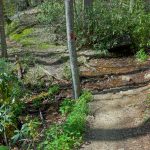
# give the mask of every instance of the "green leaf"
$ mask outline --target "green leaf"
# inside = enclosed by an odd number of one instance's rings
[[[0,150],[8,150],[10,149],[6,146],[0,145]]]

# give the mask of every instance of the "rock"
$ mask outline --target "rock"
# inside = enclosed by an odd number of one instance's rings
[[[145,74],[144,78],[146,79],[150,79],[150,73],[146,73],[148,74]]]
[[[124,82],[125,81],[130,82],[132,79],[132,77],[128,75],[128,76],[123,75],[121,78]]]
[[[87,63],[87,58],[84,56],[80,56],[79,58],[78,56],[78,61],[80,65],[83,64]]]

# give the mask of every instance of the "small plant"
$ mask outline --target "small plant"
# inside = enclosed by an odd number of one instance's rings
[[[25,148],[30,149],[31,147],[35,147],[35,143],[39,136],[38,129],[40,124],[38,120],[36,119],[31,120],[33,119],[28,120],[30,119],[27,117],[27,123],[23,124],[20,130],[16,130],[14,131],[15,135],[12,137],[13,143],[15,143],[20,142],[22,146],[22,148]]]
[[[75,100],[67,99],[65,99],[61,104],[60,111],[62,115],[66,115],[72,111],[75,103]]]
[[[60,87],[59,86],[55,84],[56,85],[51,85],[53,86],[49,88],[48,93],[48,94],[52,96],[56,94],[60,91]]]
[[[143,50],[145,49],[142,49],[136,53],[136,57],[139,61],[143,61],[142,62],[147,60],[148,58],[148,54]]]
[[[16,127],[15,116],[13,113],[12,109],[10,107],[3,105],[0,107],[0,134],[4,135],[3,136],[4,141],[7,146],[8,146],[10,141],[9,141],[12,135],[13,135],[13,131],[14,131]]]

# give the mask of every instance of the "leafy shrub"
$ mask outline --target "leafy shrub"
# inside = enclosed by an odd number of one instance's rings
[[[37,16],[40,23],[48,25],[47,26],[49,30],[50,28],[51,32],[52,32],[57,35],[57,34],[59,35],[58,38],[65,39],[65,36],[67,36],[63,33],[66,33],[65,24],[65,14],[64,1],[62,0],[55,0],[51,1],[47,0],[39,6],[39,8],[41,11],[38,16]]]
[[[35,145],[35,141],[36,141],[38,136],[39,136],[38,132],[37,128],[38,129],[40,124],[38,120],[36,119],[32,119],[28,120],[29,118],[28,119],[27,117],[27,122],[23,124],[20,130],[18,130],[18,129],[13,132],[15,133],[13,137],[12,136],[13,143],[15,143],[19,142],[22,146],[22,148],[26,148],[28,149],[35,146],[34,143]]]
[[[49,23],[47,24],[51,23],[50,24],[54,22],[58,24],[60,23],[60,20],[62,20],[62,15],[64,11],[63,0],[57,1],[59,0],[54,0],[52,1],[46,0],[44,3],[39,6],[41,11],[41,12],[38,17],[40,22]]]
[[[6,145],[8,145],[8,143],[10,139],[13,134],[14,131],[17,126],[16,119],[12,109],[10,107],[3,105],[0,107],[0,134],[3,138]]]
[[[81,97],[77,100],[76,100],[74,104],[70,101],[69,100],[65,100],[62,104],[62,107],[59,109],[64,113],[71,111],[68,115],[65,122],[63,124],[59,125],[54,125],[47,130],[46,133],[45,140],[40,144],[39,149],[44,148],[45,150],[49,150],[49,149],[53,150],[58,149],[56,150],[61,150],[65,149],[66,150],[70,150],[74,148],[79,146],[82,141],[82,135],[84,131],[86,120],[86,116],[88,112],[88,108],[87,104],[92,98],[91,94],[88,92],[84,92]],[[70,109],[69,107],[68,103],[71,103]]]
[[[1,66],[0,71],[1,69],[0,76],[0,105],[9,105],[7,106],[11,105],[14,109],[17,114],[18,109],[17,111],[17,108],[19,107],[16,107],[16,102],[18,106],[19,103],[20,103],[19,100],[18,100],[22,93],[21,88],[21,84],[18,80],[17,78],[12,72],[11,66],[4,60],[0,60],[0,64]]]
[[[87,47],[91,47],[97,50],[103,51],[107,54],[107,50],[116,46],[119,45],[131,44],[133,50],[139,50],[146,46],[150,45],[150,32],[149,28],[150,24],[149,20],[150,20],[150,12],[145,10],[145,4],[142,0],[138,0],[134,2],[133,12],[129,11],[130,9],[130,0],[124,1],[115,0],[110,2],[107,2],[104,0],[101,1],[97,0],[93,2],[93,9],[83,9],[82,5],[82,1],[78,0],[74,2],[75,6],[74,11],[75,20],[74,18],[75,26],[75,30],[77,39],[76,42],[78,47],[80,48],[83,46]],[[58,27],[59,32],[57,33],[66,36],[65,25],[64,5],[63,1],[56,1],[50,2],[46,1],[40,8],[41,9],[40,20],[41,22],[45,22],[52,27],[59,25]],[[48,9],[52,7],[54,9]]]
[[[13,134],[14,129],[17,128],[17,116],[21,113],[23,106],[23,102],[21,102],[19,98],[20,98],[22,94],[21,85],[17,78],[14,74],[12,74],[10,66],[6,61],[2,60],[0,60],[1,69],[0,76],[0,134],[2,134],[5,142],[8,146],[8,141]]]

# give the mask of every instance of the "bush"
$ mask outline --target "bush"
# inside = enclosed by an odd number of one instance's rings
[[[150,21],[150,12],[145,10],[145,3],[140,0],[136,0],[132,12],[129,11],[130,5],[130,1],[122,1],[116,0],[109,2],[97,0],[93,2],[93,9],[89,9],[87,10],[83,9],[81,1],[76,1],[74,11],[75,21],[74,19],[75,25],[75,30],[77,39],[76,42],[78,47],[81,48],[82,46],[87,47],[91,47],[97,50],[105,51],[105,54],[108,49],[112,48],[119,45],[131,44],[133,50],[139,50],[142,48],[144,48],[150,44],[149,37],[150,39],[150,32],[149,28],[150,24],[149,19]],[[58,27],[58,30],[55,31],[62,31],[57,33],[66,36],[65,27],[65,20],[64,5],[63,1],[56,1],[50,2],[46,1],[40,8],[41,9],[40,20],[41,22],[45,22],[53,27]]]
[[[7,143],[7,146],[10,139],[13,134],[13,132],[17,126],[17,118],[18,116],[21,112],[23,107],[23,103],[20,100],[20,98],[22,94],[20,83],[17,78],[11,71],[12,71],[10,65],[4,60],[0,60],[1,71],[0,74],[0,134],[3,138],[6,145]]]
[[[30,149],[31,147],[35,147],[35,143],[37,140],[39,136],[38,131],[38,129],[40,124],[38,120],[37,119],[33,119],[29,118],[31,119],[29,120],[28,116],[26,119],[26,123],[23,124],[20,130],[18,129],[14,131],[14,136],[12,137],[13,143],[20,143],[20,145],[22,145],[21,149]]]

